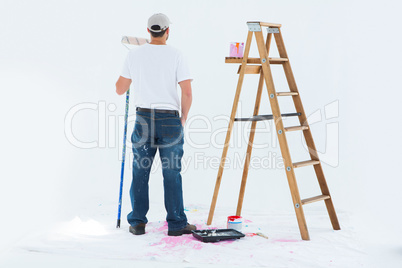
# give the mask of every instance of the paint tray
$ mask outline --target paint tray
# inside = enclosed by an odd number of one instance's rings
[[[222,240],[233,239],[240,239],[240,238],[245,236],[244,234],[236,230],[232,229],[209,229],[207,230],[196,230],[192,231],[193,236],[199,240],[203,242],[217,242]]]

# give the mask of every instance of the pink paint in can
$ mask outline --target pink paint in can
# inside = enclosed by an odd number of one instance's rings
[[[243,57],[244,43],[242,42],[231,42],[230,45],[230,57]]]

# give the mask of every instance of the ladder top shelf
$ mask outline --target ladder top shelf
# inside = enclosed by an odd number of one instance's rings
[[[242,57],[225,57],[225,63],[242,63],[243,59]],[[281,64],[288,61],[288,59],[286,58],[268,58],[270,64]],[[247,61],[247,63],[252,64],[261,64],[261,59],[259,58],[248,58]]]
[[[261,25],[259,26],[268,27],[279,28],[283,25],[280,24],[274,23],[265,22],[255,21],[249,21],[246,23],[258,23]]]

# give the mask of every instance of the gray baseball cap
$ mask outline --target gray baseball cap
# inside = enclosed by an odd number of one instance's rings
[[[148,29],[153,32],[160,32],[167,29],[171,23],[171,22],[168,17],[164,14],[160,13],[157,13],[153,15],[148,19]],[[153,26],[159,26],[160,29],[156,30],[150,28]]]

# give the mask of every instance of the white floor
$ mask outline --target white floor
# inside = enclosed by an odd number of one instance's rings
[[[99,207],[97,211],[92,211],[93,219],[77,217],[60,225],[52,230],[32,235],[21,240],[1,255],[0,267],[25,267],[29,262],[29,267],[73,267],[78,264],[82,267],[120,267],[150,267],[231,267],[235,266],[248,267],[376,267],[381,264],[387,264],[383,267],[399,267],[402,250],[387,250],[382,247],[382,252],[371,249],[360,240],[355,228],[352,224],[349,213],[338,211],[338,216],[342,227],[341,231],[333,231],[325,210],[320,207],[312,207],[304,210],[307,216],[311,240],[307,241],[301,240],[294,213],[260,212],[244,213],[243,232],[247,236],[239,240],[222,241],[215,243],[203,243],[188,235],[177,237],[166,236],[167,230],[166,222],[162,221],[149,222],[146,229],[147,233],[141,236],[133,236],[128,231],[128,226],[124,219],[121,230],[113,227],[114,217],[114,204]],[[229,215],[227,209],[218,208],[212,226],[206,226],[208,208],[200,205],[191,205],[186,208],[189,221],[196,224],[199,229],[216,228],[225,228],[225,217],[219,215]],[[251,234],[261,232],[268,236],[268,240]],[[162,211],[153,211],[153,213],[165,213]]]

